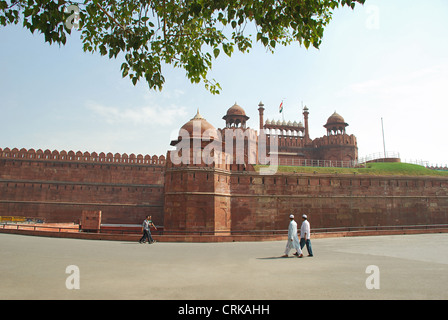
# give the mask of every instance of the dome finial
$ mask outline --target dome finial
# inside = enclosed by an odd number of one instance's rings
[[[204,119],[200,113],[199,112],[199,108],[197,108],[197,111],[196,115],[190,120],[197,120]]]

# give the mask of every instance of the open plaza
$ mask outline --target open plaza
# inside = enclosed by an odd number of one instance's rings
[[[372,236],[311,239],[313,247],[314,257],[308,257],[304,247],[304,257],[300,259],[293,256],[291,251],[290,258],[282,258],[286,241],[211,243],[168,243],[142,244],[126,241],[106,241],[40,237],[0,233],[0,299],[137,299],[160,300],[219,300],[350,299],[448,299],[448,233],[434,234]]]

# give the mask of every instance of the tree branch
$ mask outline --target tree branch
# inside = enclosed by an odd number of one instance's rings
[[[113,17],[103,8],[96,2],[93,3],[99,8],[97,9],[99,9],[105,14],[118,26],[125,31],[129,31],[126,27],[121,24]]]

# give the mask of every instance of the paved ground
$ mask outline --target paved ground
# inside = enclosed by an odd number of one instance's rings
[[[239,299],[448,299],[448,234],[415,235],[312,239],[315,256],[302,258],[280,258],[285,246],[285,242],[201,243],[158,243],[151,245],[125,242],[65,239],[0,234],[0,299]],[[80,289],[67,290],[66,279],[75,273],[65,273],[68,265],[76,265],[79,269]],[[378,266],[380,289],[366,289],[366,279],[378,274],[366,274],[366,268],[371,265]]]

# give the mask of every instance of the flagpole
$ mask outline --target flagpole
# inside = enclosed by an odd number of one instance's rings
[[[282,119],[284,123],[284,115],[283,108],[284,106],[282,106],[282,113],[281,111],[282,115]],[[282,105],[283,105],[283,101],[286,99],[284,97],[282,100]]]
[[[384,158],[386,158],[386,151],[385,142],[384,131],[383,118],[381,117],[382,132],[383,138],[383,144],[384,154]]]
[[[303,117],[303,100],[301,100],[301,112],[300,112],[301,114],[302,124],[304,120]]]
[[[283,117],[283,100],[282,100],[280,105],[279,108],[279,113],[281,113]]]

